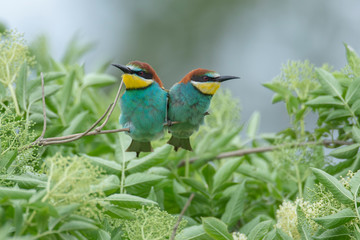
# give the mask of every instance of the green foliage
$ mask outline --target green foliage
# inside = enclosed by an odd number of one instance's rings
[[[359,74],[360,60],[355,51],[345,43],[348,65],[339,71],[334,71],[326,65],[318,69],[308,61],[290,61],[282,67],[280,75],[264,86],[275,92],[273,103],[284,102],[290,118],[291,127],[273,135],[258,134],[261,115],[256,111],[243,127],[239,122],[239,103],[226,91],[217,93],[212,100],[209,116],[205,117],[205,123],[191,139],[194,149],[193,153],[182,150],[174,152],[171,146],[165,144],[169,136],[153,142],[154,152],[141,154],[139,158],[125,150],[132,139],[123,133],[88,136],[70,143],[30,148],[30,144],[41,134],[43,123],[40,71],[44,72],[47,121],[46,138],[83,132],[103,114],[115,95],[118,84],[115,78],[105,73],[108,63],[88,74],[80,62],[92,45],[80,43],[77,37],[72,39],[61,61],[54,60],[50,55],[46,38],[40,37],[28,48],[24,42],[22,36],[14,32],[2,34],[0,45],[2,50],[0,97],[0,238],[33,239],[169,239],[179,215],[192,192],[194,197],[183,218],[176,233],[176,240],[191,239],[357,239],[360,234],[359,222],[360,154],[359,94],[360,82]],[[266,147],[274,151],[218,159],[218,154],[253,147]],[[306,116],[312,111],[318,115],[317,126],[312,130],[306,124]],[[118,128],[119,109],[117,107],[105,128],[113,129]],[[331,151],[323,149],[322,140],[335,140],[334,144],[326,145]]]

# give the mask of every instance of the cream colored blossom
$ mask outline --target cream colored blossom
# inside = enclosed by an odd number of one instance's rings
[[[280,229],[286,233],[291,237],[294,239],[300,239],[300,235],[297,229],[297,222],[298,224],[297,218],[297,214],[296,210],[297,206],[296,204],[290,201],[284,201],[280,206],[276,213],[277,223],[276,222],[276,227]]]
[[[246,240],[248,239],[245,234],[238,232],[233,232],[232,235],[234,240]]]

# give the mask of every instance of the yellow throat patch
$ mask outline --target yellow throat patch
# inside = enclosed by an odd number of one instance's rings
[[[126,87],[126,89],[137,89],[144,88],[152,84],[154,81],[150,79],[144,79],[140,77],[133,74],[123,74],[122,78],[124,83]]]
[[[217,90],[220,86],[220,82],[199,82],[191,81],[192,85],[198,89],[198,90],[204,94],[209,95],[214,95]]]

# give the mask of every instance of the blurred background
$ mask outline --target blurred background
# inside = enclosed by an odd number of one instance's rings
[[[288,60],[308,60],[318,66],[327,63],[338,69],[343,67],[346,61],[343,42],[347,43],[360,53],[360,1],[356,0],[339,1],[335,0],[305,0],[301,1],[289,0],[245,0],[241,1],[191,0],[174,1],[147,0],[127,1],[123,0],[93,1],[79,0],[75,1],[55,0],[50,1],[40,0],[14,0],[10,1],[0,0],[0,23],[9,28],[24,33],[29,44],[43,34],[49,39],[52,55],[57,59],[61,58],[68,43],[76,34],[82,43],[94,43],[94,50],[82,58],[87,70],[93,70],[106,61],[124,64],[132,60],[146,61],[153,66],[164,83],[165,87],[169,88],[189,71],[199,67],[211,69],[223,74],[241,76],[240,80],[229,81],[223,84],[222,88],[230,89],[234,96],[240,100],[243,124],[255,110],[261,113],[261,132],[273,132],[286,128],[289,123],[285,107],[281,104],[271,105],[272,93],[261,84],[272,80],[280,71],[281,66]],[[119,77],[121,73],[117,70],[109,68],[108,72]]]

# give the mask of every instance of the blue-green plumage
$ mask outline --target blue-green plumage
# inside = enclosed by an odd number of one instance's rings
[[[142,142],[148,142],[162,136],[164,127],[162,126],[166,121],[166,112],[167,92],[160,87],[158,83],[154,82],[149,86],[141,89],[131,89],[126,91],[121,98],[121,106],[122,112],[120,118],[120,123],[125,128],[131,129],[128,133],[132,138],[134,140]]]
[[[168,117],[170,121],[177,122],[181,122],[173,125],[168,129],[172,133],[172,137],[168,143],[174,145],[177,151],[178,146],[188,150],[192,150],[189,140],[189,138],[199,127],[203,122],[207,111],[209,107],[212,95],[206,95],[202,93],[197,89],[189,82],[185,83],[180,82],[176,84],[170,89],[169,94],[169,102]]]
[[[138,157],[140,152],[152,152],[151,141],[162,136],[164,129],[163,125],[166,121],[167,101],[167,93],[164,89],[161,81],[152,67],[147,63],[136,61],[132,61],[126,65],[112,64],[123,71],[122,80],[126,87],[126,91],[122,96],[120,100],[121,110],[120,123],[124,128],[128,128],[130,130],[126,133],[132,137],[132,142],[126,151],[136,152]]]

